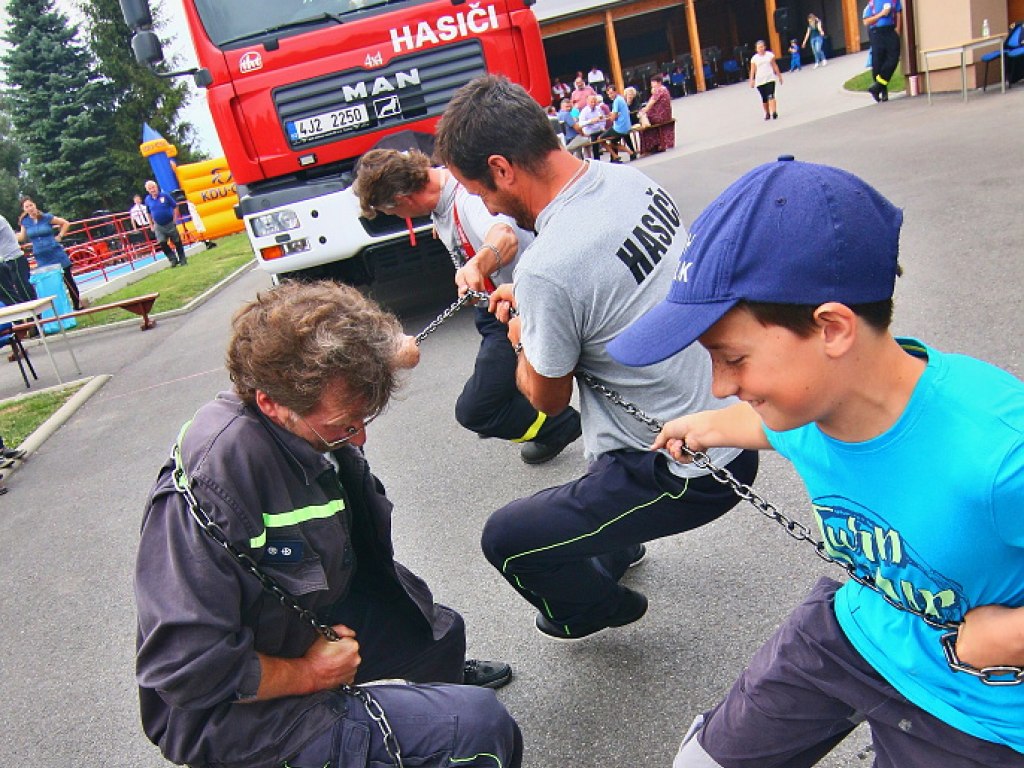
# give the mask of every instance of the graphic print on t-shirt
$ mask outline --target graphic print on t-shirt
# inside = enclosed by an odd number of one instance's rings
[[[669,250],[676,232],[681,226],[680,212],[667,192],[659,187],[658,189],[648,188],[645,193],[651,198],[641,219],[618,249],[616,255],[630,270],[637,284],[641,284]]]
[[[813,501],[814,514],[823,537],[826,552],[837,561],[855,565],[857,574],[872,582],[896,603],[940,621],[956,622],[961,620],[968,607],[963,604],[964,588],[928,566],[902,538],[899,531],[890,527],[876,515],[852,501],[838,496],[827,496]]]

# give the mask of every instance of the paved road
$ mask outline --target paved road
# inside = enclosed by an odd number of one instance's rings
[[[526,468],[513,446],[472,436],[456,426],[450,414],[462,380],[471,371],[475,332],[468,314],[449,322],[425,343],[423,361],[388,414],[374,424],[366,452],[396,504],[395,531],[398,556],[430,581],[438,598],[466,614],[472,654],[511,660],[518,677],[500,696],[521,722],[528,743],[527,768],[667,766],[691,716],[718,699],[751,654],[826,567],[765,519],[745,507],[694,533],[653,543],[649,560],[626,578],[651,598],[650,612],[639,624],[568,647],[545,639],[532,630],[532,613],[487,566],[478,550],[478,533],[489,512],[508,499],[568,480],[584,469],[578,445],[550,464]],[[255,271],[188,316],[164,319],[151,333],[125,329],[78,338],[75,347],[84,372],[114,376],[11,480],[11,491],[0,500],[0,582],[6,592],[0,610],[0,765],[71,767],[164,764],[139,731],[132,674],[133,604],[130,582],[138,522],[148,488],[181,423],[227,381],[221,363],[231,311],[269,282]],[[896,329],[950,350],[968,352],[1022,374],[1020,171],[1023,161],[1024,89],[959,98],[901,99],[877,107],[835,90],[843,59],[822,70],[804,70],[782,86],[778,123],[759,124],[756,99],[743,84],[675,102],[680,128],[680,150],[637,164],[674,194],[688,221],[741,172],[783,153],[845,167],[869,179],[907,212],[901,248],[906,275],[898,287]],[[789,467],[768,454],[757,485],[763,494],[807,522],[806,499]],[[408,331],[420,330],[447,301],[446,285],[419,286],[425,308],[403,314]],[[868,741],[857,731],[824,767],[870,765],[856,755]],[[0,366],[0,397],[23,391],[15,365]],[[44,356],[36,354],[44,384],[53,381]],[[823,115],[829,100],[851,107]],[[812,89],[800,108],[796,87]]]

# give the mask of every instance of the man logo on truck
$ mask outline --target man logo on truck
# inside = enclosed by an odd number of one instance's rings
[[[394,52],[399,53],[404,49],[411,51],[420,48],[429,43],[447,42],[475,34],[479,34],[500,28],[495,8],[492,4],[482,8],[476,3],[471,3],[469,12],[460,11],[454,15],[444,15],[437,18],[436,24],[432,26],[428,21],[421,21],[416,27],[415,36],[411,25],[391,29],[390,34]]]
[[[397,71],[393,77],[393,82],[383,75],[377,77],[372,83],[368,93],[367,81],[359,82],[353,85],[342,85],[342,91],[346,102],[366,100],[368,96],[377,96],[383,93],[389,93],[413,86],[419,86],[421,83],[419,71],[416,67],[407,72]]]
[[[379,120],[391,117],[400,116],[402,112],[400,101],[397,95],[393,95],[383,99],[375,100],[374,105],[376,116]]]

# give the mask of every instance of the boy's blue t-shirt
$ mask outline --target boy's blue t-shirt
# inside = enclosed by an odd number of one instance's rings
[[[891,4],[891,12],[877,21],[872,26],[876,28],[891,27],[895,27],[895,14],[903,11],[900,0],[869,0],[867,5],[863,14],[864,18],[874,15],[882,11],[886,3]]]
[[[927,358],[927,366],[899,420],[884,434],[863,443],[844,443],[828,437],[813,423],[787,432],[764,431],[772,445],[792,462],[806,484],[825,544],[834,558],[851,562],[899,603],[917,608],[938,619],[958,622],[970,608],[989,604],[1024,607],[1024,383],[994,366],[965,356],[944,354],[911,339],[899,340],[906,351]],[[890,606],[881,595],[851,580],[836,594],[835,609],[839,623],[858,652],[907,699],[939,719],[968,734],[1024,752],[1024,685],[995,687],[948,668],[939,639],[943,631],[929,626],[920,618]]]

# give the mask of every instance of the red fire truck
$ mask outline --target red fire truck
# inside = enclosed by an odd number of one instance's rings
[[[261,267],[278,276],[300,272],[309,277],[330,277],[356,283],[372,282],[382,265],[423,260],[422,251],[439,248],[430,237],[410,238],[407,223],[392,216],[360,219],[357,200],[351,190],[357,158],[389,134],[431,135],[455,89],[484,72],[500,73],[522,84],[540,103],[551,100],[546,65],[538,24],[527,0],[308,0],[296,4],[271,0],[183,0],[199,66],[192,72],[198,86],[206,88],[210,110],[240,195],[238,209]],[[164,58],[146,0],[120,0],[127,24],[136,32],[131,44],[139,61],[152,65]],[[425,232],[429,220],[416,220],[413,228]]]

